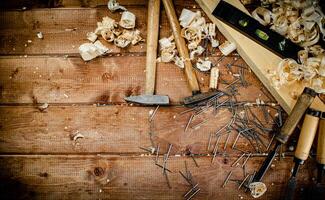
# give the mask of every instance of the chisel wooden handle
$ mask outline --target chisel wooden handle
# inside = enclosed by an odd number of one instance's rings
[[[311,89],[306,87],[303,92],[299,97],[293,109],[289,115],[283,126],[280,131],[279,135],[276,136],[277,141],[278,141],[283,144],[287,142],[290,136],[293,132],[306,110],[311,104],[316,96],[316,92],[315,91]]]
[[[153,95],[154,93],[155,88],[156,70],[156,62],[157,56],[158,40],[159,28],[160,6],[160,0],[149,0],[148,3],[148,10],[147,31],[147,38],[146,59],[146,77],[145,90],[145,94],[149,95]]]
[[[319,117],[321,112],[313,109],[308,109],[304,119],[299,138],[295,153],[295,158],[297,158],[302,161],[304,161],[307,159],[312,145],[317,131],[319,121]]]
[[[185,69],[185,73],[188,83],[189,86],[193,94],[196,94],[200,92],[200,91],[197,79],[190,60],[188,50],[184,39],[181,35],[181,28],[178,21],[175,10],[173,5],[172,0],[162,0],[164,5],[169,22],[172,30],[176,45],[178,51],[180,56],[184,59]]]
[[[319,126],[318,131],[318,135],[317,152],[316,157],[317,163],[324,165],[325,165],[325,112],[323,112],[320,118]]]

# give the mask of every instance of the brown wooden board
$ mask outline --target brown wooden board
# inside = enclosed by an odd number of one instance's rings
[[[231,148],[237,134],[234,130],[230,132],[229,142],[223,150],[227,135],[224,131],[219,143],[217,156],[213,163],[211,155],[216,139],[212,137],[210,150],[207,149],[210,134],[215,132],[229,122],[231,115],[230,110],[223,108],[216,113],[208,109],[193,120],[185,133],[184,129],[192,113],[179,114],[188,109],[180,106],[181,98],[191,95],[182,70],[170,63],[158,63],[156,94],[169,94],[172,106],[159,108],[152,122],[148,122],[149,114],[156,107],[142,107],[135,105],[125,105],[124,96],[142,94],[145,80],[145,42],[122,50],[104,43],[114,51],[107,56],[84,62],[78,52],[78,46],[86,41],[86,33],[95,29],[97,23],[104,15],[120,20],[120,12],[110,13],[106,6],[107,0],[81,0],[39,1],[20,0],[0,2],[1,7],[7,7],[0,14],[1,25],[0,36],[0,198],[31,199],[181,199],[189,187],[177,171],[184,170],[184,160],[199,183],[201,190],[196,199],[247,199],[251,197],[242,190],[237,190],[238,184],[231,180],[224,190],[220,187],[230,170],[234,169],[234,179],[243,180],[243,169],[229,167],[243,151],[254,152],[252,145],[243,138],[239,139],[236,146],[237,150]],[[260,199],[277,199],[284,193],[284,186],[290,174],[292,158],[288,157],[275,164],[265,178],[269,191]],[[253,73],[245,69],[245,76],[250,85],[246,88],[238,85],[237,101],[254,102],[258,98],[266,102],[275,102],[265,90]],[[154,165],[154,157],[138,147],[148,147],[160,145],[160,164],[169,144],[174,144],[166,167],[174,172],[169,176],[172,189],[168,189],[161,168]],[[146,35],[147,1],[119,0],[124,5],[137,16],[137,26],[145,38]],[[232,66],[232,72],[225,66],[235,61],[237,54],[232,54],[219,63],[221,75],[219,89],[225,90],[228,84],[234,81],[239,68]],[[314,175],[314,167],[309,160],[301,171],[299,182],[307,185]],[[174,0],[178,16],[184,7],[194,10],[200,9],[194,1]],[[163,8],[161,18],[160,38],[170,36],[171,31]],[[256,157],[249,160],[246,167],[247,172],[252,173],[262,162],[263,154],[255,154]],[[202,91],[208,91],[209,74],[196,71]],[[267,127],[272,126],[272,122],[266,122],[259,107],[255,107],[251,110]],[[214,54],[209,56],[214,64],[221,57],[218,49]],[[193,160],[187,155],[189,149],[194,154],[200,167],[195,167]],[[45,102],[50,106],[42,112],[37,108]],[[40,30],[45,35],[43,40],[38,39],[36,35]],[[270,139],[271,135],[267,133],[262,138],[266,144]],[[73,137],[78,133],[85,137],[73,141]],[[247,67],[244,61],[240,58],[235,63]],[[224,37],[218,32],[218,39],[223,43]],[[273,117],[276,110],[268,107]],[[152,143],[149,137],[149,132],[153,132]],[[23,6],[27,7],[27,11],[22,11]]]
[[[154,164],[154,157],[139,157],[135,156],[129,157],[110,157],[100,155],[96,156],[4,156],[0,156],[0,170],[1,190],[0,197],[7,197],[18,199],[116,199],[183,199],[183,195],[191,188],[178,172],[179,171],[185,172],[184,160],[188,166],[188,170],[192,173],[193,179],[197,181],[201,190],[195,199],[251,199],[249,193],[245,193],[243,189],[238,190],[238,184],[233,181],[229,181],[225,188],[220,188],[229,171],[234,170],[231,179],[238,180],[243,180],[243,170],[240,166],[234,167],[229,167],[236,158],[217,158],[215,164],[211,165],[208,157],[196,158],[200,168],[196,167],[190,158],[178,157],[170,157],[167,163],[167,167],[174,173],[168,173],[171,189],[167,187],[166,181],[161,169]],[[274,166],[266,176],[265,181],[268,186],[268,192],[259,199],[279,199],[284,194],[285,190],[283,184],[288,178],[290,174],[290,168],[291,158],[287,158],[280,161],[275,161]],[[313,172],[312,165],[308,163],[300,170],[305,176],[298,176],[298,182],[297,193],[308,184],[313,176]],[[253,173],[253,171],[259,164],[262,158],[253,158],[247,162],[247,173]],[[159,157],[159,164],[162,160],[162,156]]]
[[[78,48],[83,43],[88,42],[86,34],[96,29],[98,21],[102,21],[103,17],[108,16],[114,19],[118,22],[121,16],[120,12],[111,13],[107,8],[66,8],[44,9],[37,9],[22,11],[10,10],[12,11],[4,11],[0,13],[0,21],[2,22],[0,32],[0,55],[28,55],[32,54],[41,55],[46,55],[79,56]],[[140,30],[142,36],[146,39],[146,30],[147,8],[144,6],[136,6],[128,9],[137,16],[136,21],[136,29]],[[121,49],[101,39],[102,43],[112,50],[112,54],[121,53],[119,54],[136,53],[140,53],[144,56],[145,48],[145,43],[143,42],[136,45]],[[162,10],[160,24],[160,37],[169,37],[171,34],[166,14]],[[37,32],[43,32],[44,39],[37,38]],[[177,10],[179,15],[184,6],[180,6]],[[224,40],[221,34],[218,35],[219,39]],[[29,39],[33,43],[28,43]]]
[[[24,58],[16,57],[4,57],[0,58],[0,103],[32,103],[36,101],[40,103],[107,103],[124,103],[124,96],[143,94],[145,77],[145,56],[111,57],[99,58],[86,63],[81,58],[43,57],[36,56]],[[159,63],[157,70],[157,80],[156,93],[169,95],[172,103],[177,105],[184,97],[192,95],[189,90],[182,70],[172,63]],[[262,94],[259,90],[261,85],[254,75],[246,70],[246,81],[252,84],[246,88],[241,87],[239,94],[239,100],[254,101]],[[220,62],[221,67],[222,78],[231,82],[235,79],[224,66],[228,63],[234,62],[235,57],[230,57]],[[207,91],[209,82],[209,74],[206,74],[197,72],[199,82],[203,91]],[[239,60],[235,63],[245,66],[243,60]],[[211,60],[215,62],[220,58],[212,56]],[[220,89],[226,88],[226,84],[220,84]],[[263,95],[262,100],[270,101]],[[254,91],[254,95],[247,91]],[[235,71],[239,70],[234,68]]]
[[[51,8],[56,7],[106,7],[107,5],[108,0],[17,0],[13,1],[1,1],[0,3],[0,7],[8,9],[21,9],[26,6],[26,9],[37,8],[42,8],[47,7]],[[118,0],[119,4],[123,6],[129,7],[136,6],[146,6],[148,1],[144,0]],[[180,5],[186,7],[197,7],[197,5],[194,1],[182,0],[175,0],[174,3],[176,5]]]
[[[181,114],[188,108],[178,107],[161,107],[156,113],[153,122],[149,123],[149,111],[155,109],[151,107],[146,108],[142,107],[118,106],[53,106],[51,106],[41,113],[36,107],[28,106],[11,107],[5,106],[0,107],[0,152],[7,154],[66,154],[70,153],[74,154],[89,153],[94,154],[98,153],[113,154],[129,154],[133,153],[137,154],[148,153],[138,147],[148,147],[152,146],[149,135],[149,131],[153,132],[154,148],[159,144],[162,151],[166,151],[169,142],[174,145],[174,149],[173,154],[184,154],[189,149],[196,154],[210,154],[213,150],[216,138],[212,136],[210,149],[207,151],[210,133],[214,133],[227,124],[230,119],[231,113],[226,109],[220,109],[217,114],[213,114],[212,110],[208,110],[194,119],[186,132],[184,131],[187,123],[192,113]],[[224,148],[227,136],[226,131],[223,131],[218,145],[219,153],[224,153],[236,155],[242,152],[230,149],[237,135],[234,131],[230,133],[230,138],[225,150]],[[246,151],[255,152],[247,139],[240,138],[235,147]],[[266,134],[262,138],[267,145],[270,140],[271,134]],[[78,133],[84,136],[76,141],[73,140],[73,136],[77,135]],[[197,127],[195,126],[205,120],[207,118],[210,120]],[[263,114],[258,112],[258,108],[252,110],[259,116]]]

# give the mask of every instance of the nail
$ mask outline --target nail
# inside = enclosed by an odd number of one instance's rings
[[[192,199],[200,190],[200,188],[199,188],[188,198],[186,199],[188,200]]]
[[[193,113],[188,121],[186,126],[184,132],[187,132],[187,130],[194,116],[194,115]]]
[[[189,195],[198,185],[198,183],[192,187],[183,197],[185,197]]]
[[[245,160],[242,166],[243,168],[245,166],[248,161],[248,160],[252,154],[253,153],[250,153]]]
[[[150,117],[149,121],[150,123],[153,119],[156,113],[159,108],[159,105],[158,105]]]
[[[239,190],[245,182],[249,176],[249,173],[243,180],[239,186],[238,189]]]
[[[245,153],[244,153],[230,166],[233,167],[245,156]]]
[[[224,188],[228,182],[230,177],[231,177],[231,176],[233,172],[234,171],[230,171],[225,180],[222,186]]]

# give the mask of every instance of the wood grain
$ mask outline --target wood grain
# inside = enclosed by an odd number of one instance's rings
[[[41,103],[124,103],[124,96],[137,95],[143,93],[145,80],[145,57],[141,56],[117,57],[111,57],[99,58],[85,63],[81,58],[43,57],[37,56],[28,58],[12,57],[4,57],[0,58],[0,103],[32,103],[36,100]],[[159,63],[157,67],[157,80],[156,93],[159,94],[169,95],[172,104],[178,104],[182,98],[192,95],[190,90],[189,90],[182,70],[175,65],[170,63]],[[261,93],[260,91],[253,95],[247,91],[259,91],[261,84],[252,73],[246,72],[246,81],[252,84],[248,88],[239,87],[239,100],[254,101]],[[220,63],[221,77],[229,82],[235,79],[224,66],[226,63],[233,62],[234,58],[229,57]],[[202,90],[207,92],[209,83],[209,74],[197,73],[198,79]],[[242,60],[237,60],[238,64],[245,66]],[[210,59],[215,62],[219,57],[214,57]],[[220,84],[220,89],[227,86]]]
[[[230,167],[231,163],[237,158],[218,157],[215,164],[211,165],[208,157],[197,158],[200,167],[196,168],[191,158],[177,157],[170,157],[167,167],[175,173],[168,173],[172,189],[168,189],[165,179],[160,168],[154,165],[154,157],[108,157],[99,155],[97,156],[30,156],[0,157],[0,177],[1,183],[6,182],[6,185],[2,185],[1,190],[0,197],[14,197],[17,199],[29,198],[38,199],[71,199],[75,198],[82,199],[171,199],[182,199],[182,197],[190,188],[177,171],[185,171],[184,162],[186,160],[194,179],[198,182],[201,190],[195,199],[238,199],[242,196],[245,200],[251,198],[249,193],[245,193],[243,189],[237,190],[238,184],[232,181],[227,184],[226,188],[221,188],[222,183],[230,170],[234,171],[232,179],[239,180],[243,180],[243,170],[239,167]],[[290,168],[291,158],[287,158],[279,162],[275,160],[275,165],[265,177],[265,182],[268,186],[268,192],[259,199],[280,199],[284,192],[285,188],[283,184],[288,178],[290,174]],[[313,165],[307,164],[301,168],[301,174],[305,174],[305,176],[298,176],[297,194],[300,189],[310,182],[313,171],[307,168]],[[261,161],[261,158],[253,158],[247,162],[247,173],[252,173]]]
[[[93,8],[98,7],[102,7],[107,6],[107,0],[16,0],[14,1],[2,1],[0,2],[0,6],[1,8],[12,9],[21,9],[22,7],[26,7],[27,9],[36,8],[40,8],[67,7],[91,7]],[[147,0],[119,0],[120,5],[128,7],[133,6],[146,6],[147,4]],[[175,5],[180,5],[186,7],[198,7],[197,5],[194,1],[182,0],[176,0],[174,1]]]
[[[158,110],[154,118],[151,129],[149,121],[149,111],[155,109],[151,107],[111,106],[53,106],[51,104],[49,108],[42,112],[35,107],[27,106],[0,106],[0,152],[8,154],[78,154],[82,153],[91,154],[101,153],[110,154],[129,154],[134,153],[136,154],[147,153],[139,148],[152,146],[149,135],[149,130],[153,131],[153,139],[155,147],[158,143],[161,147],[161,152],[168,148],[168,143],[172,143],[175,149],[171,154],[183,154],[189,149],[196,154],[207,154],[212,152],[216,139],[212,136],[210,151],[207,150],[210,133],[214,133],[222,127],[227,124],[230,119],[231,113],[226,109],[221,109],[216,116],[211,110],[208,110],[194,119],[185,133],[184,130],[191,113],[179,114],[188,109],[181,107],[163,107]],[[228,154],[237,155],[242,152],[230,149],[238,133],[234,132],[230,133],[230,139],[225,150],[223,150],[226,140],[227,134],[223,133],[218,146],[220,153],[225,152]],[[254,151],[248,140],[240,138],[235,146],[246,151]],[[73,142],[72,138],[78,133],[82,134],[85,137]],[[271,136],[261,137],[267,145]],[[262,116],[260,109],[253,109],[257,116]],[[207,122],[196,128],[194,127],[205,119],[209,119]]]
[[[35,9],[23,11],[18,11],[14,10],[8,11],[4,11],[0,13],[0,20],[2,23],[0,31],[0,55],[19,55],[42,54],[79,56],[78,48],[82,43],[89,42],[86,37],[87,33],[95,30],[97,26],[97,22],[102,20],[102,17],[108,16],[118,21],[120,20],[120,12],[110,13],[107,8],[66,8],[44,9]],[[144,6],[138,6],[128,9],[136,15],[136,28],[140,30],[142,36],[146,39],[147,31],[147,8]],[[112,49],[112,54],[141,53],[142,56],[146,50],[144,41],[137,45],[121,49],[112,44],[100,39],[108,48]],[[169,25],[165,11],[162,9],[160,23],[160,37],[167,37],[172,34],[170,30]],[[43,32],[44,39],[38,39],[36,33]],[[222,35],[218,33],[218,39],[224,40]],[[178,16],[183,6],[177,9]],[[28,43],[28,40],[32,40],[32,43]]]

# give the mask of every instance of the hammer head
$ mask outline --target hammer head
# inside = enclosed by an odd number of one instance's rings
[[[144,105],[169,105],[169,97],[165,95],[140,95],[136,96],[132,96],[126,97],[124,99],[128,102],[136,103]]]

